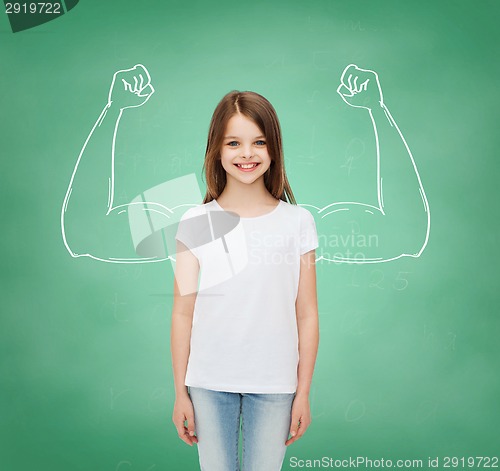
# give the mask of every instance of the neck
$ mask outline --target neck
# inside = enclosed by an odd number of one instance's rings
[[[233,178],[228,178],[225,188],[217,200],[225,202],[235,207],[250,207],[268,202],[272,198],[273,198],[265,186],[263,177],[250,184],[243,183]]]

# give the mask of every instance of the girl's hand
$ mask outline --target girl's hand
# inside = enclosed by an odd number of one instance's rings
[[[195,435],[194,410],[191,400],[188,394],[180,396],[176,396],[172,418],[178,433],[179,438],[192,447],[194,443],[198,443],[198,439]],[[186,428],[185,424],[186,419],[188,423]]]
[[[293,437],[289,439],[284,444],[287,446],[302,437],[311,422],[310,406],[308,396],[295,396],[292,406],[291,423],[290,434]]]

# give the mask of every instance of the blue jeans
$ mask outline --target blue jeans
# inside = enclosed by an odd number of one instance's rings
[[[197,444],[201,471],[240,471],[238,453],[240,425],[240,415],[243,441],[242,446],[242,471],[280,471],[287,448],[284,442],[288,439],[291,422],[291,408],[296,393],[274,393],[270,394],[238,393],[208,390],[189,386],[188,391],[193,405],[195,429],[198,440]]]

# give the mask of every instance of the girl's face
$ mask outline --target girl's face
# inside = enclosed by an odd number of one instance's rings
[[[266,139],[259,127],[252,121],[246,117],[240,114],[236,114],[229,119],[224,135],[221,151],[221,163],[226,172],[228,179],[233,178],[244,183],[252,183],[264,175],[271,164],[271,159],[268,153]],[[248,169],[243,168],[238,164],[251,164],[258,164]]]

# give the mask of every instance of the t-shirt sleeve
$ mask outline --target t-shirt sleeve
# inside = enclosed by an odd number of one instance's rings
[[[306,209],[301,207],[300,236],[300,256],[318,247],[318,239],[316,227],[314,219],[311,213]]]
[[[194,216],[192,209],[188,209],[182,216],[178,224],[175,239],[183,243],[188,249],[192,250],[194,243],[193,225],[191,220]]]

